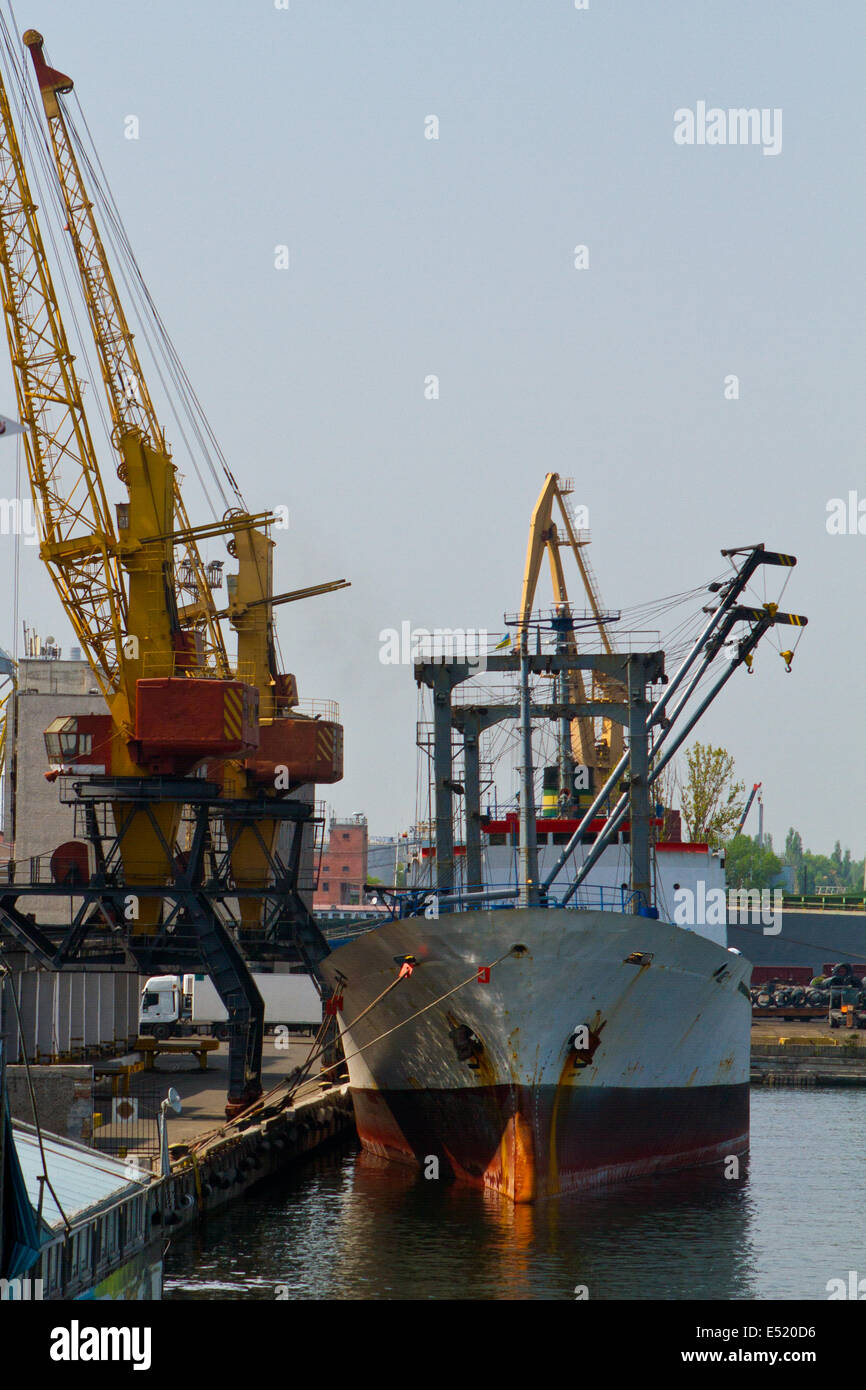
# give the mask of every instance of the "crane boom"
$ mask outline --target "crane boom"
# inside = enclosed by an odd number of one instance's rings
[[[573,552],[602,643],[607,654],[613,653],[592,572],[582,553],[584,543],[575,530],[564,498],[571,487],[556,473],[549,473],[532,512],[518,622],[524,628],[530,620],[545,550],[549,561],[555,605],[560,618],[570,619],[572,614],[560,553],[560,548],[569,547]],[[604,781],[610,768],[618,762],[623,750],[623,727],[614,720],[603,719],[601,739],[597,739],[593,719],[582,716],[571,720],[571,751],[575,761],[597,771]],[[622,688],[615,683],[594,675],[593,698],[615,701],[623,698]],[[581,672],[568,671],[566,680],[570,699],[576,703],[586,703],[586,693]],[[573,655],[578,649],[572,627],[564,635],[564,649]],[[564,536],[560,536],[553,509],[558,502]]]
[[[185,619],[202,630],[203,648],[198,665],[215,668],[218,674],[229,675],[229,664],[204,565],[185,508],[177,476],[150,393],[87,190],[59,95],[73,90],[72,79],[48,66],[43,55],[43,36],[34,30],[27,30],[22,40],[30,50],[45,111],[60,189],[84,295],[113,426],[112,441],[119,456],[118,475],[127,482],[129,451],[136,449],[139,439],[164,458],[171,470],[175,516],[183,558],[179,569],[175,564],[173,586],[179,599],[188,590],[193,602],[178,605],[178,623]]]
[[[742,812],[735,832],[735,836],[741,834],[754,798],[761,788],[762,783],[757,783],[752,786],[751,791],[747,799]]]
[[[117,537],[97,463],[72,356],[60,315],[5,84],[0,76],[0,278],[5,325],[13,368],[19,415],[28,428],[24,440],[28,472],[43,535],[39,551],[104,695],[110,700],[123,680],[122,647],[128,616],[119,563]]]
[[[553,518],[553,506],[558,493],[558,474],[548,474],[532,514],[519,613],[519,624],[524,628],[530,619],[545,551],[549,559],[555,604],[561,617],[570,617],[571,611],[559,553],[557,528]],[[572,721],[571,730],[572,755],[579,764],[594,768],[596,764],[594,728],[590,718],[580,717]],[[585,703],[587,698],[582,673],[576,669],[567,673],[566,682],[570,698],[577,703]],[[577,651],[573,629],[564,634],[566,650],[573,654]]]

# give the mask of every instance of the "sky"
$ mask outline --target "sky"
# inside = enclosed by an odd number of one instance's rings
[[[365,812],[375,835],[402,830],[416,818],[416,693],[410,664],[383,665],[381,632],[402,626],[499,630],[519,602],[529,515],[548,470],[575,478],[574,502],[588,508],[592,561],[606,605],[617,609],[699,585],[723,569],[720,549],[758,541],[799,557],[784,603],[810,619],[790,675],[769,643],[759,648],[753,677],[738,671],[695,735],[729,749],[743,782],[763,781],[765,825],[779,847],[792,824],[816,852],[840,839],[859,857],[866,843],[859,779],[866,757],[866,723],[857,717],[866,664],[859,628],[866,535],[828,533],[828,503],[864,497],[864,204],[863,7],[854,3],[615,3],[365,0],[189,0],[130,6],[99,0],[14,0],[17,25],[41,29],[51,63],[71,75],[140,266],[251,510],[287,505],[291,526],[275,536],[278,591],[345,577],[352,588],[279,609],[280,647],[304,697],[338,700],[345,729],[345,780],[320,792],[339,815]],[[20,651],[21,621],[70,648],[72,635],[33,546],[18,545],[19,599],[0,616],[0,646]],[[674,133],[697,107],[767,111],[777,144],[678,144]],[[192,521],[210,519],[209,503],[191,472],[183,488]],[[15,444],[0,452],[0,494],[15,496]],[[0,412],[16,413],[6,353],[0,362]],[[14,571],[13,539],[0,535],[0,558]]]

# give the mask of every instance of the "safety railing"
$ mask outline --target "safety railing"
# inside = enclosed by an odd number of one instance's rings
[[[461,888],[442,889],[427,887],[399,891],[394,894],[400,916],[436,916],[441,908],[453,912],[480,911],[509,909],[522,906],[518,891],[512,883],[489,884],[479,891]],[[548,894],[543,906],[549,909],[569,911],[600,911],[656,917],[658,912],[649,904],[643,892],[623,887],[598,886],[580,888],[565,904],[558,896]]]
[[[798,908],[806,910],[862,912],[866,911],[866,893],[818,892],[811,894],[783,894],[783,909]]]
[[[210,657],[206,664],[198,664],[198,659],[194,653],[184,654],[162,655],[143,651],[141,655],[141,675],[145,679],[186,678],[223,680],[236,680],[248,684],[253,684],[256,670],[254,662],[237,662],[226,671],[219,669]]]
[[[327,699],[314,699],[300,699],[293,708],[299,713],[311,718],[315,718],[329,722],[338,723],[340,718],[340,711],[339,704],[335,701]]]

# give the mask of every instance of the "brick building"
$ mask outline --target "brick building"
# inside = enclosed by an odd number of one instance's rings
[[[313,903],[314,910],[324,910],[346,904],[363,905],[368,868],[368,828],[366,816],[357,815],[345,820],[331,819],[329,827],[329,838],[323,849]]]

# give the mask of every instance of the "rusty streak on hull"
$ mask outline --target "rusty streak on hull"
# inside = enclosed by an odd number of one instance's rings
[[[721,1162],[731,1155],[744,1155],[748,1149],[749,1085],[723,1087],[661,1090],[571,1090],[562,1104],[557,1088],[499,1087],[449,1091],[353,1091],[356,1121],[364,1148],[382,1157],[414,1164],[436,1155],[440,1161],[440,1175],[497,1191],[517,1202],[598,1187],[634,1178]],[[539,1167],[536,1156],[555,1152],[557,1162]]]

